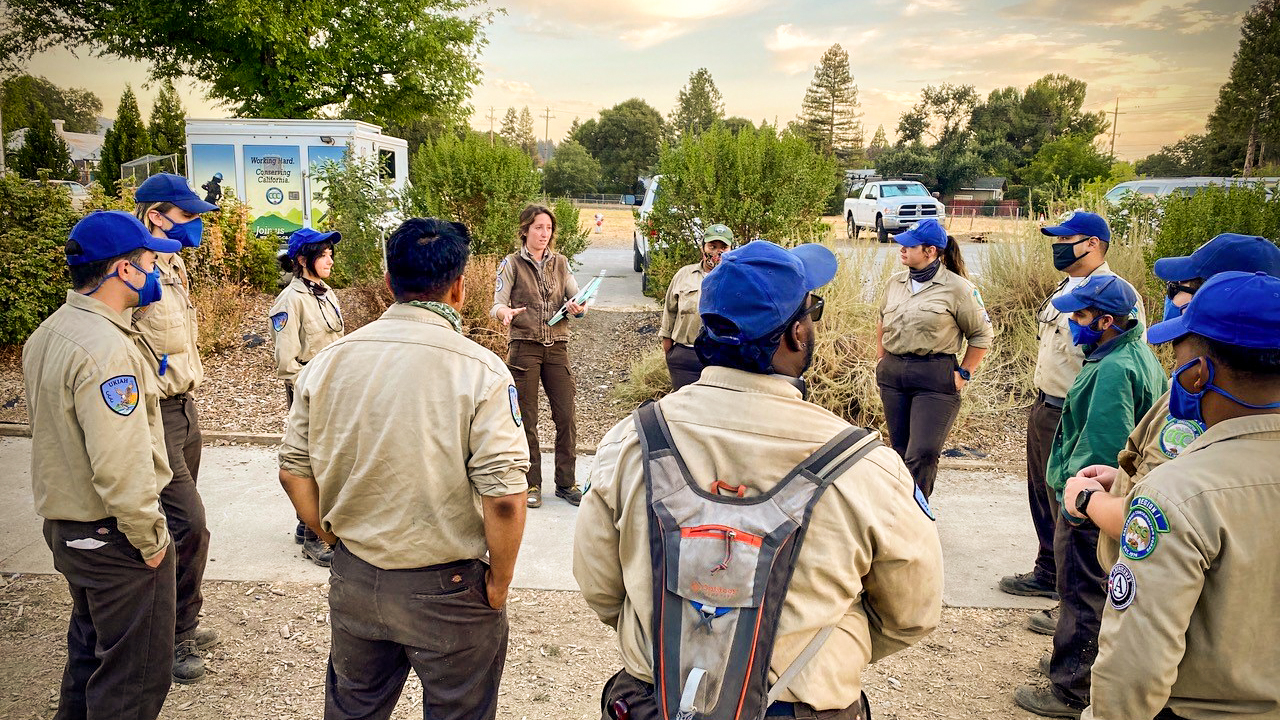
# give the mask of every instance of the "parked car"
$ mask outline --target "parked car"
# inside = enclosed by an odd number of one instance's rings
[[[874,229],[880,243],[889,242],[889,231],[899,231],[908,229],[921,219],[933,218],[941,222],[945,219],[945,205],[933,196],[921,182],[905,179],[867,181],[862,187],[858,195],[845,200],[844,209],[848,237],[856,238],[862,228]]]
[[[1261,180],[1253,178],[1238,178],[1198,176],[1179,178],[1152,178],[1121,182],[1114,187],[1103,197],[1110,203],[1115,204],[1128,194],[1133,193],[1159,199],[1175,194],[1194,195],[1210,185],[1225,186],[1237,186],[1246,187],[1255,185]]]
[[[77,182],[64,180],[47,180],[51,184],[65,189],[70,193],[71,204],[73,209],[78,212],[82,213],[89,198],[89,193],[86,187]],[[33,180],[32,183],[36,183],[41,182]]]

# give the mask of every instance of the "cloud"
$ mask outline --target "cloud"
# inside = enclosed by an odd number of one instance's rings
[[[1120,26],[1155,31],[1173,30],[1183,34],[1198,34],[1225,25],[1237,25],[1248,3],[1232,0],[1230,4],[1239,5],[1238,9],[1224,11],[1223,6],[1229,4],[1216,0],[1076,0],[1066,3],[1055,0],[1025,0],[1004,9],[1003,14],[1018,19],[1057,19],[1077,24],[1110,27]]]
[[[626,7],[624,12],[620,12],[618,6],[593,0],[509,0],[505,7],[511,16],[520,20],[517,30],[540,37],[557,38],[608,35],[636,49],[644,49],[661,44],[671,39],[697,31],[712,21],[751,14],[762,7],[765,0],[654,0]]]
[[[882,33],[878,28],[874,28],[858,31],[848,28],[835,28],[820,34],[813,34],[789,24],[785,24],[776,27],[771,35],[766,38],[765,46],[774,56],[775,63],[782,71],[793,75],[811,71],[826,50],[835,43],[841,43],[846,49],[863,45],[878,37]]]
[[[928,13],[953,12],[958,12],[962,9],[961,4],[958,0],[912,0],[906,4],[901,13],[903,16],[910,17],[919,15],[922,11]]]
[[[489,85],[501,91],[510,96],[517,97],[534,97],[536,94],[533,88],[529,83],[521,81],[513,81],[495,78],[485,80],[485,84]]]

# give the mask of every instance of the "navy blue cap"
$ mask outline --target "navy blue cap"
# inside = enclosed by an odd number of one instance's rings
[[[1253,273],[1229,271],[1213,275],[1194,295],[1180,316],[1153,325],[1148,331],[1148,341],[1153,344],[1167,343],[1193,333],[1225,344],[1253,349],[1272,350],[1280,349],[1280,279],[1263,272]]]
[[[761,339],[777,331],[801,309],[809,292],[830,282],[837,272],[837,259],[831,250],[819,244],[804,244],[788,250],[768,241],[756,240],[721,256],[721,263],[703,279],[699,309],[709,336],[715,341],[735,345]]]
[[[120,257],[141,248],[149,249],[158,253],[175,253],[182,249],[182,244],[175,240],[154,237],[136,217],[129,213],[118,211],[94,211],[79,221],[72,229],[69,237],[79,245],[81,252],[75,255],[67,254],[68,265],[80,265]]]
[[[1061,312],[1070,313],[1088,308],[1096,309],[1117,317],[1128,317],[1137,306],[1139,299],[1137,292],[1128,282],[1115,275],[1093,275],[1069,293],[1053,298],[1052,305]]]
[[[1207,279],[1219,273],[1228,271],[1251,272],[1263,272],[1270,275],[1280,277],[1280,248],[1264,237],[1225,233],[1217,236],[1198,248],[1190,256],[1160,258],[1154,263],[1154,273],[1160,279],[1171,282],[1179,282],[1198,278]]]
[[[341,239],[341,235],[338,231],[320,232],[313,229],[304,227],[291,233],[288,243],[287,254],[289,258],[295,258],[302,248],[306,245],[328,241],[336,245]]]
[[[1077,235],[1084,235],[1110,242],[1111,234],[1107,221],[1101,215],[1081,210],[1076,210],[1069,215],[1057,226],[1041,227],[1041,233],[1048,236],[1063,237]]]
[[[895,242],[906,247],[913,247],[921,245],[931,245],[944,250],[948,243],[948,236],[946,231],[936,219],[929,218],[920,221],[907,231],[893,236]]]
[[[203,200],[192,191],[184,177],[168,173],[159,173],[148,178],[135,190],[135,199],[136,203],[169,202],[188,212],[199,214],[219,209],[218,207]]]

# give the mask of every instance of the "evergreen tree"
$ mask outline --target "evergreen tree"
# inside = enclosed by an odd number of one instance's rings
[[[578,131],[581,126],[580,117],[575,116],[566,135],[566,139],[571,139]]]
[[[21,177],[33,179],[37,178],[40,170],[48,170],[50,179],[67,180],[75,179],[69,148],[63,139],[56,133],[52,122],[43,107],[38,106],[34,109],[30,124],[25,133],[24,142],[13,158],[13,168]]]
[[[863,135],[856,86],[850,71],[847,52],[837,43],[825,52],[804,97],[800,119],[804,134],[820,153],[844,159],[852,157],[861,150]]]
[[[669,117],[670,128],[678,137],[688,133],[697,135],[710,128],[716,121],[724,118],[724,105],[721,93],[716,86],[709,71],[705,68],[700,68],[689,76],[689,82],[679,91],[676,107]]]
[[[509,107],[502,120],[499,132],[500,137],[510,146],[519,146],[519,139],[518,116],[516,111],[513,107]]]
[[[1263,153],[1268,146],[1273,148],[1280,137],[1280,0],[1259,0],[1246,15],[1241,27],[1241,39],[1232,64],[1227,82],[1220,88],[1217,105],[1209,120],[1210,134],[1221,134],[1243,140],[1245,144],[1243,174],[1248,175],[1257,167],[1266,163]]]
[[[530,158],[536,161],[538,153],[537,143],[532,116],[528,106],[524,106],[519,116],[517,130],[517,140],[516,145],[522,149]]]
[[[866,155],[868,160],[873,162],[882,153],[889,148],[889,144],[887,140],[887,135],[883,124],[880,124],[868,146]]]
[[[121,176],[121,165],[153,152],[148,131],[142,120],[136,97],[130,86],[126,84],[126,89],[121,98],[117,111],[117,118],[104,140],[98,179],[109,194],[115,194],[118,190],[118,182]]]
[[[158,94],[150,116],[149,133],[156,154],[164,155],[177,154],[177,174],[185,174],[185,112],[171,80],[167,80]]]

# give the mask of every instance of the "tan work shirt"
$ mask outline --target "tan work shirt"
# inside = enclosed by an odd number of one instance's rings
[[[169,544],[168,528],[159,504],[159,494],[171,479],[154,375],[135,343],[137,334],[123,317],[100,300],[69,290],[66,302],[34,331],[23,347],[23,372],[32,433],[32,483],[36,512],[47,519],[89,522],[114,516],[119,529],[146,560],[155,556]]]
[[[288,382],[293,381],[303,365],[308,362],[322,349],[343,336],[344,326],[335,291],[330,289],[321,296],[314,294],[300,278],[296,277],[277,297],[269,312],[269,323],[274,342],[274,353],[277,377]]]
[[[1109,720],[1151,718],[1166,706],[1179,716],[1193,720],[1234,716],[1280,718],[1280,630],[1274,612],[1280,605],[1280,523],[1280,474],[1275,470],[1280,453],[1280,414],[1239,417],[1212,426],[1173,460],[1154,469],[1131,495],[1135,506],[1126,520],[1124,554],[1111,571],[1099,642],[1099,654],[1092,671],[1091,706],[1082,717]]]
[[[692,347],[702,328],[702,324],[699,312],[700,293],[702,281],[706,274],[700,262],[682,267],[673,277],[668,287],[661,322],[660,337],[669,339],[678,344]]]
[[[933,278],[913,294],[909,272],[903,271],[894,274],[889,281],[880,308],[884,347],[887,352],[897,355],[959,354],[966,341],[970,347],[990,348],[995,337],[991,322],[978,290],[970,281],[944,267],[940,267]]]
[[[862,673],[867,664],[918,642],[937,627],[941,610],[942,560],[936,526],[914,499],[914,482],[896,452],[881,446],[834,481],[815,507],[780,616],[768,680],[772,685],[822,627],[836,625],[834,632],[779,699],[807,703],[819,709],[845,708],[860,699]],[[699,381],[659,401],[675,444],[696,483],[706,491],[717,478],[748,487],[747,496],[764,493],[827,441],[849,426],[844,420],[804,400],[788,379],[714,366],[705,369]],[[632,418],[627,418],[610,430],[600,444],[575,527],[574,573],[585,599],[603,622],[617,629],[623,665],[635,677],[652,683],[652,575],[642,451]]]
[[[499,357],[455,331],[444,318],[424,308],[395,303],[378,319],[323,349],[298,375],[287,429],[280,451],[280,467],[300,477],[313,477],[319,486],[321,523],[359,557],[382,569],[416,568],[459,560],[482,558],[487,552],[480,496],[499,497],[527,491],[528,449],[511,374]]]
[[[204,372],[197,345],[198,333],[196,310],[191,295],[189,278],[184,261],[178,253],[158,255],[155,265],[161,272],[162,297],[159,301],[135,310],[133,314],[133,327],[141,333],[143,354],[155,375],[162,400],[193,391],[203,382]],[[160,365],[167,355],[165,374],[159,375]]]
[[[1084,364],[1084,350],[1073,343],[1068,322],[1071,313],[1061,313],[1052,304],[1052,299],[1069,293],[1093,275],[1115,275],[1105,261],[1088,276],[1077,278],[1067,277],[1062,280],[1053,294],[1043,304],[1037,314],[1038,354],[1033,376],[1033,384],[1045,394],[1064,399]],[[1145,309],[1139,294],[1137,317],[1146,325]]]
[[[567,258],[548,249],[541,262],[534,260],[526,248],[522,247],[519,252],[506,256],[499,266],[495,284],[494,303],[489,313],[495,318],[500,307],[526,308],[526,311],[515,316],[509,328],[509,339],[535,341],[549,346],[552,342],[568,341],[570,334],[567,322],[562,321],[551,327],[548,322],[565,303],[577,295],[580,289],[576,280],[570,271]]]

